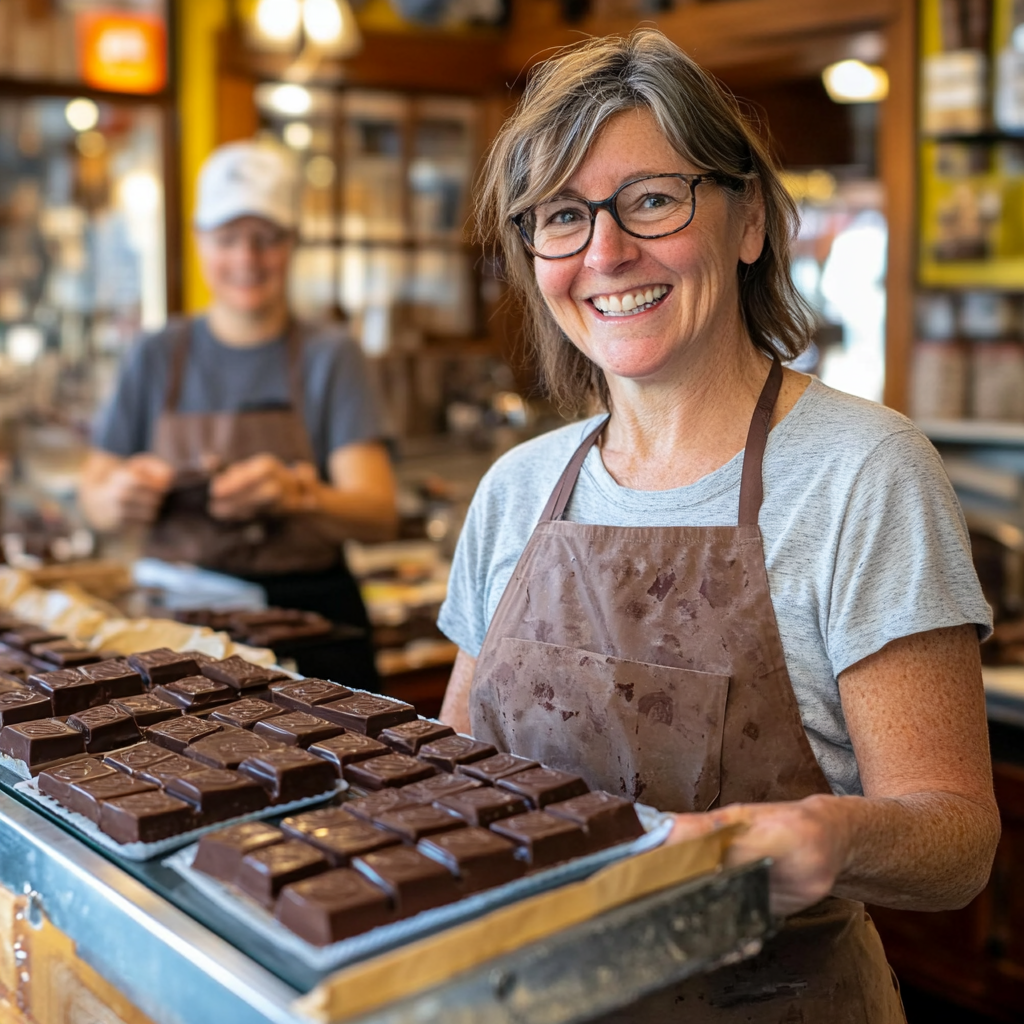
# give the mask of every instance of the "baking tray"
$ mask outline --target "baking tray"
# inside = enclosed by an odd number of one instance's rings
[[[40,792],[37,778],[16,783],[13,788],[30,802],[41,805],[70,828],[84,835],[94,844],[131,861],[147,861],[161,856],[194,842],[202,835],[237,823],[274,817],[314,806],[331,799],[347,788],[347,783],[339,780],[333,789],[320,794],[281,804],[270,805],[260,810],[232,818],[151,843],[117,843],[88,818],[66,808],[50,796]]]
[[[324,947],[309,944],[277,922],[269,911],[234,888],[191,868],[198,843],[180,850],[163,861],[219,909],[232,916],[246,929],[319,974],[330,972],[471,920],[504,906],[570,883],[580,881],[610,864],[660,845],[669,835],[675,817],[644,805],[635,805],[646,835],[636,839],[521,878],[506,884],[380,927]]]

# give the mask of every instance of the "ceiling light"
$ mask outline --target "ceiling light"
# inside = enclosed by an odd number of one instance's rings
[[[337,0],[304,0],[302,11],[303,27],[308,38],[317,44],[328,45],[335,43],[341,35],[342,23],[342,15]]]
[[[292,116],[302,116],[310,111],[312,104],[312,98],[308,90],[302,86],[292,83],[283,83],[272,88],[269,92],[267,100],[272,109],[280,113]]]
[[[68,102],[64,111],[66,119],[71,128],[78,132],[91,131],[99,122],[99,108],[93,100],[86,98],[77,98]]]
[[[301,8],[299,0],[259,0],[255,13],[255,22],[258,31],[266,40],[281,44],[295,41],[302,17]]]
[[[877,102],[885,99],[888,93],[888,75],[882,67],[867,64],[859,60],[848,59],[830,65],[822,72],[822,80],[830,98],[837,103],[854,103]]]

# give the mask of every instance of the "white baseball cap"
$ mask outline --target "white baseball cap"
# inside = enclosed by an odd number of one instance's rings
[[[290,152],[270,143],[245,141],[224,145],[213,152],[203,165],[199,173],[194,225],[201,230],[210,230],[242,216],[259,216],[289,231],[295,228],[297,221],[298,168]]]

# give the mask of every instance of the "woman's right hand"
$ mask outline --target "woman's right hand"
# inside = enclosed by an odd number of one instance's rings
[[[174,469],[166,462],[153,454],[143,453],[124,460],[110,471],[103,492],[109,515],[109,528],[135,524],[148,525],[154,520],[174,477]]]

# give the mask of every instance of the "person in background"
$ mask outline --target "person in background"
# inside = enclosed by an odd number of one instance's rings
[[[213,298],[204,315],[175,321],[140,340],[124,358],[112,398],[98,416],[80,484],[79,501],[92,527],[109,533],[140,525],[147,528],[146,554],[237,575],[265,587],[270,604],[319,612],[336,622],[369,627],[358,589],[344,561],[341,544],[347,538],[369,541],[391,538],[396,528],[395,486],[383,421],[359,346],[342,326],[310,327],[298,323],[288,311],[287,278],[297,223],[297,169],[288,152],[271,145],[241,141],[216,150],[201,169],[194,225],[202,272]],[[363,686],[374,681],[369,641],[359,653]]]

